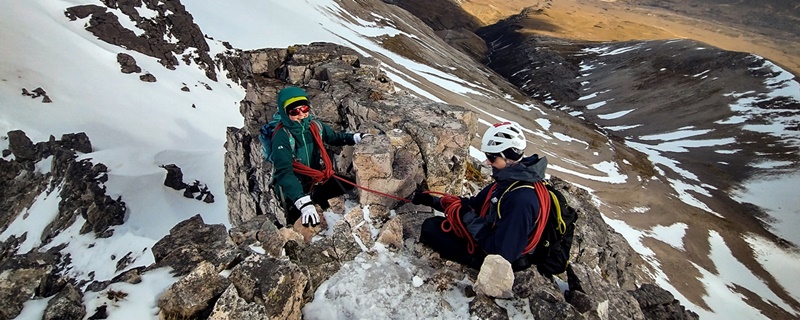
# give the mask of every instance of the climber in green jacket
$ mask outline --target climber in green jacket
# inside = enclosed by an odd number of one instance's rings
[[[371,134],[357,133],[336,132],[327,125],[314,119],[306,91],[298,87],[290,86],[280,91],[277,97],[278,114],[282,125],[284,129],[276,130],[271,140],[272,160],[274,167],[274,181],[278,195],[284,201],[287,212],[287,222],[290,226],[300,217],[303,225],[316,225],[320,222],[319,213],[314,205],[318,205],[324,210],[329,207],[328,200],[341,195],[352,189],[351,185],[330,177],[324,181],[313,181],[312,177],[295,171],[292,163],[296,161],[313,169],[319,170],[323,169],[323,161],[321,149],[314,141],[313,131],[318,131],[323,143],[336,146],[353,145],[360,142]]]

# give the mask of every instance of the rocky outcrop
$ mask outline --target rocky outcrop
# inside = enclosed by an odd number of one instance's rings
[[[690,310],[688,310],[678,302],[670,292],[652,284],[645,284],[630,293],[638,302],[643,312],[646,319],[698,319],[698,315]]]
[[[42,296],[46,296],[48,292],[43,290],[54,275],[55,265],[57,261],[57,256],[47,253],[32,252],[21,255],[17,255],[0,262],[0,319],[11,319],[16,317],[22,310],[24,302],[28,301],[33,295]]]
[[[240,107],[245,120],[244,128],[229,128],[226,146],[226,194],[229,200],[230,217],[235,226],[231,233],[236,243],[246,251],[256,246],[265,256],[288,257],[287,266],[298,266],[308,278],[308,283],[296,282],[305,289],[304,301],[308,301],[319,285],[362,251],[373,251],[376,243],[387,244],[402,253],[417,256],[440,269],[440,276],[432,276],[439,287],[450,287],[467,271],[463,267],[442,262],[427,248],[416,243],[419,228],[424,218],[417,207],[363,191],[358,191],[357,205],[345,211],[341,208],[332,209],[342,217],[332,223],[323,236],[301,237],[297,229],[285,225],[282,211],[269,189],[270,165],[261,159],[256,134],[275,108],[275,94],[288,83],[302,86],[309,92],[315,117],[339,129],[379,134],[354,147],[331,148],[330,153],[335,155],[338,170],[346,170],[352,164],[358,184],[390,194],[402,195],[422,185],[435,190],[456,194],[477,188],[464,180],[464,170],[470,158],[457,150],[466,150],[474,130],[475,115],[456,107],[422,101],[392,90],[391,83],[372,63],[347,49],[327,44],[313,44],[287,49],[267,49],[241,53],[240,71],[245,75],[249,69],[254,74],[242,78],[248,85],[247,94]],[[653,282],[645,269],[647,264],[633,251],[623,238],[606,224],[586,192],[554,177],[551,183],[567,195],[568,203],[579,212],[573,249],[572,269],[568,278],[544,277],[530,270],[514,273],[512,290],[493,294],[514,299],[527,299],[535,318],[613,319],[618,318],[642,319],[646,317],[636,298],[629,291],[636,290],[639,284]],[[236,285],[236,290],[227,290],[224,294],[231,307],[215,307],[214,314],[220,316],[240,313],[255,302],[245,290]],[[472,316],[501,318],[508,313],[485,294],[478,294],[470,305]],[[399,216],[391,218],[387,209],[394,209]],[[474,282],[478,277],[472,272],[465,273]],[[561,289],[559,283],[568,286],[570,290]],[[258,314],[267,313],[257,306]]]
[[[9,132],[9,148],[14,156],[12,161],[0,160],[0,210],[0,230],[4,230],[17,216],[24,213],[25,208],[29,208],[37,196],[44,192],[50,193],[57,190],[60,198],[57,217],[48,224],[42,234],[41,243],[46,244],[55,236],[75,222],[76,217],[80,216],[86,220],[81,229],[82,233],[93,232],[100,237],[111,236],[110,226],[122,224],[126,211],[125,204],[120,198],[114,199],[105,194],[105,187],[101,184],[107,180],[107,168],[102,164],[93,164],[89,159],[77,160],[78,153],[88,153],[92,151],[91,143],[86,133],[63,134],[60,141],[51,136],[49,141],[34,144],[22,131],[17,130]]]
[[[71,284],[67,284],[64,288],[49,301],[44,311],[43,320],[79,319],[83,319],[86,313],[86,309],[82,302],[83,297],[82,293]]]
[[[222,225],[206,225],[200,215],[196,215],[176,225],[170,230],[170,234],[159,240],[151,249],[155,260],[154,267],[171,267],[176,275],[184,275],[192,271],[199,263],[204,261],[210,263],[214,268],[218,272],[231,267],[241,256],[241,252],[228,235],[226,228]]]
[[[392,83],[381,70],[377,60],[360,56],[351,49],[327,43],[314,43],[310,45],[294,46],[286,50],[268,49],[241,53],[240,73],[252,72],[245,98],[239,106],[246,122],[243,128],[229,128],[226,143],[226,191],[232,223],[238,225],[258,215],[266,214],[279,226],[285,226],[286,222],[277,200],[270,191],[271,165],[261,159],[260,146],[256,135],[260,127],[270,119],[276,108],[275,102],[278,91],[289,84],[302,86],[308,91],[315,117],[338,130],[355,132],[384,133],[354,147],[332,148],[328,152],[334,156],[338,172],[346,172],[352,163],[357,184],[385,193],[408,196],[427,175],[426,183],[431,190],[452,193],[459,193],[467,158],[467,152],[477,121],[475,114],[459,107],[425,101],[415,97],[396,93]],[[373,204],[391,208],[398,202],[385,198],[362,193],[362,204]]]
[[[89,18],[85,29],[107,43],[138,52],[157,59],[165,68],[174,69],[179,64],[178,55],[188,66],[192,61],[202,68],[209,79],[216,80],[215,64],[209,53],[209,47],[203,34],[198,25],[194,23],[192,16],[179,1],[144,1],[140,0],[128,1],[103,0],[105,7],[93,4],[70,7],[64,13],[72,21]],[[118,60],[122,66],[122,73],[139,72],[132,58],[121,61],[118,55]],[[139,30],[131,30],[120,24],[120,19],[131,20]],[[152,17],[144,17],[140,15],[138,10],[149,10],[155,12]],[[143,81],[154,82],[155,77],[148,73]],[[117,9],[123,14],[119,16],[107,9]]]

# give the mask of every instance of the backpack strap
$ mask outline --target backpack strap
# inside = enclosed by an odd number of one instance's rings
[[[533,185],[523,184],[516,186],[520,181],[516,181],[503,192],[498,200],[497,207],[498,219],[501,219],[500,206],[501,202],[506,193],[515,190],[523,188],[530,188],[535,190],[540,203],[539,210],[536,221],[534,221],[535,227],[535,232],[531,235],[523,253],[526,254],[532,251],[537,245],[549,220],[552,199],[555,195],[547,189],[542,181],[536,181]],[[560,208],[558,209],[559,215],[559,228],[563,221],[560,217]],[[566,227],[564,223],[564,231]]]

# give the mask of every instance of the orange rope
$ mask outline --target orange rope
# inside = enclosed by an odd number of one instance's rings
[[[532,251],[536,246],[541,238],[544,229],[548,222],[550,211],[551,201],[549,192],[543,183],[540,181],[533,184],[539,200],[540,206],[539,213],[535,222],[537,226],[533,236],[529,238],[528,244],[523,252],[524,255]]]
[[[295,172],[310,177],[312,181],[312,185],[320,184],[324,183],[333,177],[341,181],[363,190],[405,202],[410,202],[410,200],[398,197],[360,186],[344,178],[335,175],[334,172],[332,162],[322,142],[321,135],[317,126],[311,124],[310,128],[315,143],[320,150],[320,155],[323,161],[323,168],[320,170],[314,169],[301,163],[297,160],[293,161],[292,165]]]
[[[475,248],[475,241],[467,230],[461,219],[460,212],[461,206],[461,199],[455,196],[443,193],[430,191],[425,191],[428,193],[441,195],[441,204],[445,211],[445,219],[441,225],[442,230],[446,232],[452,232],[459,237],[467,240],[467,249],[470,254],[474,254]],[[543,183],[540,181],[534,184],[535,189],[540,203],[540,207],[536,222],[536,230],[529,238],[523,254],[531,252],[536,246],[540,240],[549,219],[550,205],[551,207],[550,194]],[[481,217],[485,217],[489,207],[489,199],[496,186],[496,182],[488,193],[481,210]]]
[[[331,160],[327,152],[322,143],[321,135],[317,126],[311,124],[310,129],[315,143],[320,150],[320,155],[323,161],[323,168],[320,170],[314,169],[296,160],[293,161],[292,165],[295,172],[308,176],[312,179],[312,185],[320,184],[325,182],[334,176],[334,172]]]
[[[441,225],[442,230],[446,232],[452,232],[459,237],[467,240],[467,248],[469,253],[473,254],[475,250],[475,242],[467,230],[461,219],[460,213],[462,205],[459,197],[443,193],[430,191],[424,193],[428,193],[441,195],[441,204],[445,211],[445,219]]]

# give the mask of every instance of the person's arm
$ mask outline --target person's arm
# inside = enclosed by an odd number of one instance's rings
[[[326,124],[319,121],[315,121],[321,125],[320,131],[322,138],[323,142],[334,146],[353,145],[356,143],[354,139],[354,133],[340,132],[336,132]]]
[[[480,248],[488,254],[499,254],[511,263],[519,258],[527,245],[529,236],[533,229],[533,222],[538,214],[539,205],[535,190],[527,188],[523,188],[507,193],[501,201],[500,217],[493,228],[473,210],[462,215],[462,221]]]
[[[289,134],[284,130],[278,130],[275,134],[272,140],[272,154],[274,171],[273,176],[276,184],[282,188],[285,196],[292,202],[294,202],[305,195],[301,184],[294,172],[292,165],[294,158],[294,154],[289,142]]]

